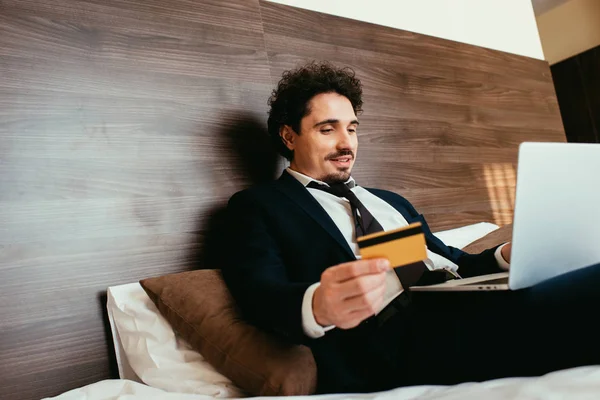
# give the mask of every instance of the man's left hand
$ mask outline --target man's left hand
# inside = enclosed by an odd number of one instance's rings
[[[501,254],[504,259],[507,263],[510,263],[511,254],[512,244],[513,243],[509,242],[501,249]]]

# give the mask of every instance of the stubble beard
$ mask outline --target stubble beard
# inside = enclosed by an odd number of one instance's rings
[[[322,177],[319,180],[330,185],[342,183],[345,183],[350,178],[351,174],[351,170],[348,168],[349,169],[340,170],[334,173],[328,174]]]

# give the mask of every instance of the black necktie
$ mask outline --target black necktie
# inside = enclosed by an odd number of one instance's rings
[[[355,225],[356,237],[378,232],[383,231],[382,227],[378,222],[346,184],[342,183],[326,186],[313,181],[306,186],[309,188],[319,189],[339,197],[345,197],[350,203]],[[414,285],[423,278],[427,283],[432,282],[439,283],[444,281],[440,274],[433,274],[437,277],[430,276],[429,271],[424,262],[418,262],[394,269],[394,270],[405,290]]]

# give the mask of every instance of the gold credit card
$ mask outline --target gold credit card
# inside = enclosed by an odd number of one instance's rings
[[[416,222],[405,227],[389,231],[384,231],[360,237],[357,240],[360,254],[363,259],[378,258],[387,258],[393,268],[425,260],[427,257],[425,236],[420,222]]]

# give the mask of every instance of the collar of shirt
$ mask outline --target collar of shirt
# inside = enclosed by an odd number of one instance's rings
[[[309,183],[313,181],[323,185],[329,186],[327,183],[320,181],[303,174],[299,172],[295,171],[288,167],[286,171],[302,184],[306,187]],[[350,176],[350,178],[345,182],[351,189],[357,186],[354,178]]]

